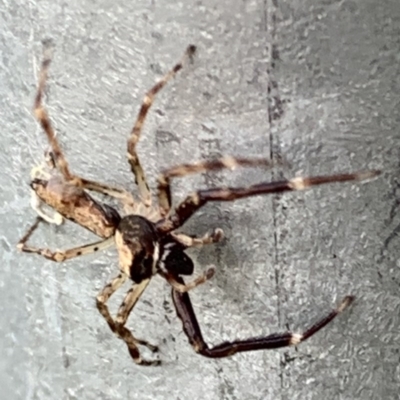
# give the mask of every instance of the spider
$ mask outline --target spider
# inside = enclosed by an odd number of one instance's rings
[[[193,274],[194,263],[184,251],[190,247],[197,247],[218,242],[223,238],[223,231],[217,228],[201,237],[191,236],[176,232],[193,214],[209,202],[220,201],[232,201],[257,195],[303,190],[312,186],[336,182],[361,181],[375,177],[381,172],[373,170],[324,176],[319,176],[261,183],[245,187],[221,187],[199,190],[189,195],[173,209],[171,203],[171,179],[197,173],[242,167],[271,167],[271,162],[265,159],[224,157],[218,159],[188,164],[183,164],[164,170],[158,179],[157,195],[158,205],[154,204],[136,149],[146,116],[157,94],[194,55],[196,48],[190,44],[181,60],[154,85],[146,94],[128,140],[128,160],[138,188],[139,200],[124,189],[85,179],[72,173],[57,139],[48,114],[42,103],[51,57],[51,46],[45,46],[34,105],[34,114],[47,137],[51,149],[44,163],[33,168],[31,173],[32,205],[38,215],[35,222],[18,243],[19,250],[40,255],[55,262],[59,262],[107,248],[115,243],[119,256],[119,274],[101,290],[97,297],[97,308],[113,332],[125,342],[135,363],[142,365],[160,365],[159,359],[148,360],[141,357],[139,346],[144,346],[155,352],[158,348],[142,339],[136,338],[126,326],[129,315],[153,276],[158,274],[171,285],[173,302],[178,316],[182,320],[183,329],[195,351],[209,358],[220,358],[246,351],[278,348],[297,344],[309,338],[324,327],[353,302],[354,296],[347,295],[337,307],[309,327],[302,333],[285,332],[222,343],[211,348],[204,340],[192,306],[188,292],[208,280],[214,275],[215,267],[211,266],[202,274],[187,284],[181,276]],[[60,224],[65,219],[73,221],[100,237],[101,241],[62,251],[54,251],[29,245],[28,241],[41,222]],[[114,319],[109,312],[107,301],[128,280],[132,281],[132,286],[127,293]],[[123,206],[125,216],[121,217],[114,207],[98,202],[87,191],[97,192],[117,199]],[[53,209],[54,214],[50,215],[43,209],[44,204]]]

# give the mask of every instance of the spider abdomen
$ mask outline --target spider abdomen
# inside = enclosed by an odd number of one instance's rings
[[[105,238],[111,237],[115,231],[115,226],[119,223],[120,219],[119,213],[110,206],[99,203],[80,187],[70,182],[65,181],[62,177],[56,175],[47,180],[41,179],[33,179],[30,184],[32,189],[43,202],[54,209],[64,217],[84,227],[100,237]]]

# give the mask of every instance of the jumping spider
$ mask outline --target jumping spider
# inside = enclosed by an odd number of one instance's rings
[[[229,356],[238,352],[276,348],[299,344],[313,335],[325,326],[352,303],[354,296],[346,296],[337,307],[301,333],[274,333],[267,336],[225,342],[210,348],[203,338],[187,291],[205,282],[213,276],[215,269],[211,267],[196,279],[186,284],[181,275],[192,275],[194,268],[193,262],[185,253],[186,248],[219,242],[223,235],[222,230],[218,229],[201,237],[192,237],[176,231],[197,211],[210,201],[231,201],[257,195],[302,190],[312,186],[335,182],[362,181],[379,175],[379,171],[366,171],[326,176],[320,176],[261,183],[245,187],[221,187],[195,191],[172,210],[170,182],[172,178],[209,171],[215,171],[227,168],[271,166],[268,160],[225,157],[214,160],[176,166],[166,170],[159,176],[157,189],[158,205],[152,205],[152,197],[136,149],[144,121],[156,95],[195,53],[195,46],[189,46],[183,57],[145,96],[128,142],[128,160],[138,188],[140,201],[125,190],[85,179],[71,173],[70,169],[58,142],[47,112],[42,103],[51,56],[49,47],[45,48],[34,106],[34,113],[47,137],[51,150],[46,164],[33,168],[31,184],[32,192],[32,204],[39,216],[17,245],[21,251],[38,254],[48,259],[59,262],[103,249],[115,243],[118,250],[120,273],[97,295],[97,307],[113,332],[125,342],[133,359],[137,364],[146,365],[160,364],[158,360],[145,360],[140,355],[138,345],[143,345],[156,352],[157,347],[135,337],[125,325],[131,311],[154,275],[160,274],[172,286],[172,296],[176,311],[183,324],[183,329],[195,351],[207,357],[216,358]],[[102,238],[98,242],[62,251],[52,251],[46,248],[36,248],[27,244],[29,238],[41,222],[61,223],[64,218],[75,222]],[[107,300],[128,278],[134,282],[114,319],[107,308]],[[113,208],[99,202],[89,195],[87,191],[93,191],[113,197],[122,203],[125,213],[123,217]],[[42,207],[45,203],[55,211],[53,216],[48,215]]]

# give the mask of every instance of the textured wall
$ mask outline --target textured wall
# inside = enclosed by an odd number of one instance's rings
[[[0,153],[2,265],[0,275],[0,387],[6,399],[303,399],[398,399],[400,353],[399,244],[400,221],[399,156],[399,57],[400,11],[397,0],[291,1],[154,1],[4,1],[0,1],[0,112],[2,149]],[[228,238],[219,245],[192,252],[199,272],[211,263],[218,266],[217,276],[191,294],[206,338],[212,343],[234,338],[303,327],[350,292],[358,297],[354,307],[316,336],[296,349],[242,354],[223,360],[208,360],[193,353],[173,312],[168,285],[156,277],[128,322],[138,335],[160,345],[163,366],[144,369],[133,364],[122,342],[116,340],[96,310],[94,297],[117,271],[116,250],[59,264],[16,252],[15,245],[35,215],[29,206],[29,171],[42,157],[46,142],[31,113],[42,40],[51,37],[56,47],[46,101],[72,169],[87,177],[134,189],[125,155],[127,138],[144,93],[162,73],[176,62],[189,42],[198,45],[197,60],[163,91],[148,118],[139,150],[152,186],[159,169],[174,164],[222,154],[281,156],[292,164],[283,171],[245,171],[196,177],[174,183],[177,199],[194,188],[222,184],[243,184],[298,174],[317,174],[377,167],[386,171],[380,179],[361,185],[330,185],[308,192],[256,198],[231,204],[208,206],[187,224],[187,232],[202,234],[209,228],[222,227]],[[58,228],[44,225],[33,241],[55,248],[64,248],[93,240],[87,233],[70,223]],[[115,311],[121,295],[111,301]]]

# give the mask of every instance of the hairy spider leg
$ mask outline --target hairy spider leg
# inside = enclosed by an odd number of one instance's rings
[[[57,139],[47,111],[42,104],[42,100],[48,75],[48,71],[51,60],[51,48],[45,45],[44,50],[43,58],[39,75],[39,81],[34,103],[34,114],[47,136],[49,142],[51,146],[56,163],[65,180],[70,181],[74,178],[73,177],[69,170],[68,164],[65,158]]]
[[[35,223],[29,228],[27,232],[20,240],[17,245],[17,247],[20,251],[30,253],[34,253],[42,256],[48,259],[56,262],[60,262],[80,256],[90,254],[107,248],[114,245],[114,240],[113,236],[97,242],[65,250],[59,251],[61,250],[53,251],[47,248],[40,248],[34,247],[27,245],[27,242],[33,233],[38,227],[40,223],[45,221],[41,217],[37,217]]]
[[[191,344],[196,352],[204,356],[211,358],[218,358],[227,357],[240,352],[268,349],[273,349],[290,346],[295,346],[309,338],[319,331],[335,318],[339,314],[345,310],[354,300],[354,296],[346,296],[341,302],[338,307],[309,327],[302,333],[294,333],[290,332],[274,333],[264,337],[255,337],[242,340],[237,340],[230,342],[224,342],[210,348],[204,340],[188,293],[182,293],[173,289],[172,294],[173,300],[177,314],[182,322],[183,329]],[[183,278],[177,277],[177,280],[183,284]]]
[[[234,169],[238,167],[271,167],[275,164],[271,161],[266,159],[252,159],[227,156],[225,156],[214,160],[202,161],[192,164],[183,164],[164,170],[158,178],[158,199],[161,217],[164,217],[169,214],[171,207],[171,178],[182,177],[191,174],[201,173],[211,171],[216,171],[226,169]]]
[[[158,273],[167,280],[167,281],[177,292],[184,293],[191,290],[200,285],[204,283],[213,277],[215,273],[216,269],[213,265],[207,269],[205,273],[202,274],[189,283],[185,283],[183,284],[177,281],[175,275],[171,273],[163,271],[159,271]]]
[[[239,187],[235,188],[227,187],[214,188],[198,191],[190,195],[176,207],[175,212],[170,216],[160,221],[157,225],[157,229],[161,232],[169,232],[176,229],[182,225],[197,211],[208,202],[215,201],[232,201],[257,195],[279,193],[290,191],[304,190],[313,186],[324,184],[337,182],[360,181],[371,179],[379,175],[381,171],[363,171],[345,174],[340,174],[325,176],[303,177],[298,177],[288,180],[273,182],[265,182],[245,187]]]
[[[145,174],[140,163],[138,155],[136,151],[136,146],[139,140],[144,122],[147,114],[154,101],[156,95],[175,75],[180,70],[181,70],[185,61],[192,58],[195,52],[196,48],[193,44],[187,47],[187,48],[182,60],[178,63],[168,72],[148,91],[144,97],[140,110],[129,138],[127,147],[128,153],[128,159],[132,172],[135,177],[135,181],[138,186],[139,192],[142,200],[146,206],[151,206],[151,195],[145,176]]]
[[[53,128],[47,111],[44,107],[42,103],[45,88],[48,77],[48,71],[51,61],[51,51],[50,47],[45,45],[44,50],[44,54],[39,75],[39,80],[38,87],[34,103],[34,114],[46,134],[51,148],[53,158],[54,156],[55,165],[66,181],[69,181],[83,188],[113,197],[119,200],[121,200],[124,205],[131,205],[134,203],[132,195],[123,189],[100,183],[82,178],[71,173],[69,169],[68,163],[64,155]],[[36,171],[39,167],[35,167],[32,171]]]
[[[142,345],[145,346],[154,352],[158,350],[157,346],[151,344],[144,340],[140,339],[134,337],[130,330],[129,330],[124,326],[133,308],[148,285],[151,279],[146,279],[139,283],[134,285],[127,293],[124,300],[119,309],[116,319],[113,319],[106,304],[112,294],[120,288],[127,279],[126,274],[121,273],[108,284],[103,289],[97,296],[97,307],[102,316],[104,317],[110,328],[116,335],[124,341],[128,348],[129,352],[135,363],[146,366],[151,365],[160,365],[160,360],[146,360],[141,357],[139,352],[138,345]]]
[[[83,188],[92,191],[103,194],[116,199],[120,201],[126,210],[130,209],[134,207],[136,203],[133,197],[129,192],[124,189],[109,185],[86,179],[81,177],[77,177],[79,180]]]
[[[224,236],[223,230],[219,228],[215,228],[213,232],[207,233],[201,237],[191,236],[181,233],[171,232],[170,234],[175,240],[181,244],[186,248],[194,247],[196,248],[200,248],[204,245],[212,244],[220,242]]]

